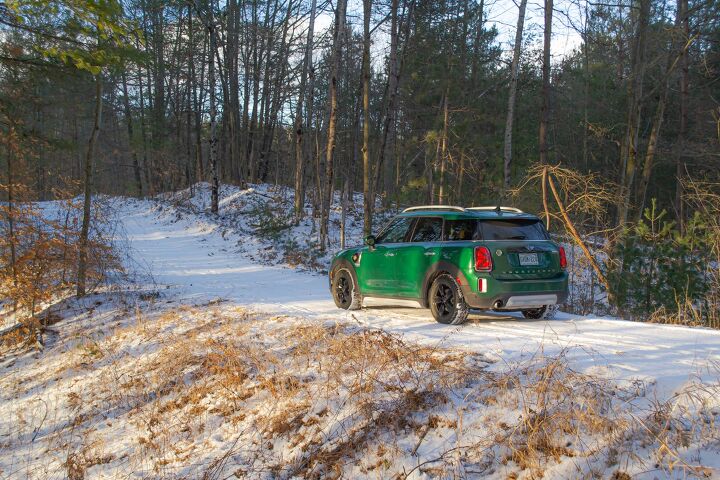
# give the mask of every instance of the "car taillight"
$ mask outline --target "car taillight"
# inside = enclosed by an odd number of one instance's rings
[[[475,271],[491,271],[493,267],[491,254],[488,248],[484,246],[480,246],[475,248],[474,252],[475,262]]]
[[[559,249],[560,268],[565,269],[567,268],[567,260],[565,251],[564,247],[560,246]]]

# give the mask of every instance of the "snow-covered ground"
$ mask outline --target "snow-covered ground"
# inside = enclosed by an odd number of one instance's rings
[[[239,219],[227,219],[232,213],[223,212],[223,206],[241,193],[225,196],[221,209],[222,216],[217,222],[206,216],[201,217],[158,211],[156,205],[148,202],[128,202],[122,214],[127,234],[136,257],[146,263],[159,283],[170,286],[183,298],[195,302],[221,298],[262,311],[321,320],[345,320],[401,334],[408,339],[434,345],[459,346],[491,355],[498,360],[510,360],[535,355],[540,348],[549,355],[571,348],[573,367],[582,372],[607,371],[614,379],[658,384],[661,395],[667,396],[691,378],[705,378],[711,365],[720,361],[720,331],[706,329],[631,322],[611,318],[583,317],[558,313],[553,320],[529,321],[515,314],[483,313],[471,315],[468,324],[458,327],[436,324],[428,311],[409,301],[399,309],[397,303],[368,299],[366,310],[349,312],[338,310],[330,297],[327,276],[296,271],[284,264],[276,265],[261,264],[248,259],[248,255],[258,257],[265,247],[260,240],[224,227]],[[353,229],[355,245],[359,240],[359,229]]]
[[[329,294],[327,276],[285,262],[288,251],[253,233],[262,228],[248,212],[276,193],[264,185],[249,190],[225,189],[218,219],[203,213],[207,195],[169,196],[161,201],[123,200],[116,203],[134,263],[152,274],[155,285],[145,285],[149,294],[122,302],[73,304],[56,328],[58,338],[42,354],[0,357],[0,478],[57,478],[70,474],[73,460],[84,459],[88,477],[199,477],[212,466],[213,478],[242,477],[333,476],[383,478],[454,476],[465,478],[515,478],[536,475],[517,454],[503,456],[496,445],[478,452],[462,445],[469,442],[479,448],[481,435],[495,438],[532,410],[513,394],[545,382],[548,364],[560,359],[564,374],[557,386],[581,389],[597,380],[598,393],[612,391],[603,407],[614,421],[640,419],[638,429],[627,428],[580,460],[569,443],[567,451],[552,450],[553,464],[542,468],[550,478],[624,477],[619,472],[642,478],[720,476],[720,439],[715,422],[720,421],[720,331],[559,314],[552,320],[530,321],[509,314],[475,313],[465,325],[455,327],[436,324],[428,312],[411,303],[400,305],[369,299],[362,311],[338,311]],[[458,354],[471,360],[473,374],[450,385],[453,395],[413,417],[420,427],[394,431],[389,426],[382,435],[366,439],[333,471],[304,469],[308,449],[336,441],[338,430],[353,428],[345,410],[353,396],[344,381],[333,391],[346,400],[314,399],[298,393],[296,399],[310,402],[301,428],[319,422],[323,429],[314,440],[285,440],[266,445],[247,430],[270,421],[258,396],[233,401],[233,409],[247,412],[232,424],[211,416],[199,431],[192,424],[173,454],[156,457],[147,447],[152,438],[141,436],[148,407],[165,396],[161,388],[146,399],[109,400],[114,387],[132,388],[134,378],[152,367],[156,355],[195,356],[196,338],[215,342],[237,335],[238,339],[255,338],[254,348],[266,349],[282,360],[282,351],[293,348],[289,331],[318,327],[347,329],[349,344],[357,333],[377,331],[432,356],[439,353],[452,366]],[[643,418],[662,412],[689,431],[681,450],[666,442],[667,429],[653,427]],[[285,232],[302,255],[313,232],[311,220]],[[494,400],[482,397],[478,384],[492,378],[493,388],[517,374],[518,385],[498,393]],[[360,217],[351,215],[348,236],[356,243],[360,238]],[[571,408],[591,409],[592,395],[584,393]],[[80,398],[92,402],[94,410],[78,420]],[[431,366],[424,366],[430,384],[443,376]],[[328,408],[336,416],[334,424],[317,420]],[[269,468],[284,461],[298,468]],[[390,367],[388,377],[406,375]],[[180,437],[166,437],[167,449]],[[138,450],[147,451],[142,462],[136,459]],[[445,428],[436,425],[434,418],[449,422]],[[187,410],[176,421],[189,421]],[[328,257],[319,255],[316,262],[326,262]],[[430,469],[439,462],[445,470]],[[69,425],[78,423],[77,434]]]

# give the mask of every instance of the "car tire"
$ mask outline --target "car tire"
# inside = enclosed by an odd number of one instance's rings
[[[468,306],[456,281],[453,277],[447,274],[440,274],[433,282],[429,290],[428,301],[431,312],[436,321],[443,324],[455,325],[459,325],[463,323],[467,320],[468,312]]]
[[[549,319],[553,318],[556,310],[556,307],[553,305],[545,305],[541,307],[534,309],[527,309],[521,311],[522,315],[527,319]]]
[[[362,299],[357,285],[351,272],[346,268],[338,268],[334,273],[332,277],[332,297],[337,307],[348,310],[357,310],[361,308],[362,304]]]

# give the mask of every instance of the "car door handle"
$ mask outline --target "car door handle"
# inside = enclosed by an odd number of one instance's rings
[[[390,252],[389,252],[385,254],[385,256],[389,257],[393,257],[397,254]]]
[[[428,256],[432,256],[436,255],[436,252],[425,252],[424,255]]]

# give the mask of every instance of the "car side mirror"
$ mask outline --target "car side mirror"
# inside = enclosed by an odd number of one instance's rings
[[[370,247],[374,247],[376,243],[376,237],[373,235],[368,235],[365,239],[365,244],[369,246]]]

